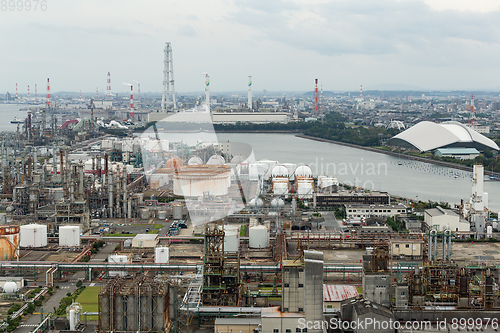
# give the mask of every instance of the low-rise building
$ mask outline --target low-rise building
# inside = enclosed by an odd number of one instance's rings
[[[423,239],[391,239],[390,245],[390,249],[392,258],[397,259],[402,259],[419,260],[423,258]]]
[[[137,234],[132,240],[132,247],[135,248],[152,248],[156,247],[159,242],[159,238],[158,234]]]
[[[436,225],[438,231],[443,231],[445,227],[449,228],[452,232],[457,231],[463,231],[470,232],[470,223],[464,219],[461,219],[459,215],[449,209],[445,209],[439,206],[435,208],[425,210],[424,215],[424,221],[427,225],[429,227]]]
[[[347,218],[357,217],[366,218],[374,216],[379,217],[393,217],[397,215],[402,216],[406,216],[407,211],[407,207],[401,204],[395,205],[373,205],[355,204],[346,205],[346,210]]]
[[[440,148],[435,150],[434,154],[437,156],[444,157],[451,157],[463,160],[473,159],[480,155],[479,151],[477,149],[473,148]]]

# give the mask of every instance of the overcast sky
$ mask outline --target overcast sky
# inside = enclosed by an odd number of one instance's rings
[[[8,7],[0,8],[0,93],[15,92],[15,83],[19,83],[19,93],[26,93],[27,85],[31,85],[31,95],[36,82],[39,96],[45,92],[46,77],[50,77],[52,91],[105,91],[107,71],[111,72],[112,92],[125,92],[128,88],[121,83],[139,81],[143,92],[161,92],[163,76],[163,48],[166,41],[172,42],[176,92],[202,91],[204,87],[203,71],[211,75],[211,91],[246,91],[248,75],[253,75],[253,90],[284,91],[307,91],[312,89],[316,77],[325,90],[358,90],[361,83],[364,89],[389,87],[396,85],[443,90],[500,89],[500,0],[494,0],[265,0],[161,0],[142,1],[116,0],[46,0],[46,10],[8,11]]]

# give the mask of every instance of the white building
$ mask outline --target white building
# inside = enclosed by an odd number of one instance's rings
[[[159,238],[158,234],[137,234],[132,240],[132,247],[135,248],[155,248],[159,242]]]
[[[436,225],[438,231],[443,231],[446,226],[453,232],[456,231],[461,231],[470,232],[470,226],[469,222],[460,218],[460,216],[451,210],[447,209],[437,206],[436,208],[432,209],[425,210],[424,215],[424,222],[430,227]]]
[[[374,216],[377,217],[393,217],[397,215],[401,215],[406,216],[407,211],[407,207],[401,204],[395,205],[354,205],[346,205],[346,213],[348,219],[356,217],[362,218],[366,218]]]

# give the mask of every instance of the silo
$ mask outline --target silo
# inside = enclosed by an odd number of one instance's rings
[[[80,227],[78,226],[60,226],[59,229],[59,246],[62,247],[73,247],[80,246]]]
[[[2,226],[0,229],[0,236],[2,236],[0,239],[0,260],[12,260],[18,253],[17,249],[19,246],[19,230],[20,230],[19,226]]]
[[[145,208],[144,208],[140,210],[140,218],[144,220],[149,219],[150,217],[150,213],[149,209]]]
[[[169,261],[169,247],[164,246],[160,246],[155,248],[155,263],[168,263]]]
[[[249,228],[249,247],[252,248],[267,248],[269,245],[269,231],[266,226],[261,225],[257,225],[259,226],[254,226]]]
[[[27,224],[29,225],[24,225],[20,226],[20,247],[44,247],[48,245],[47,238],[47,225],[31,224]]]
[[[182,211],[183,213],[183,209],[182,205],[177,204],[172,206],[173,215],[173,219],[175,220],[179,220],[182,219],[183,216]]]
[[[225,231],[224,242],[224,252],[237,252],[239,248],[238,235],[238,233],[234,231],[230,230],[231,231]]]

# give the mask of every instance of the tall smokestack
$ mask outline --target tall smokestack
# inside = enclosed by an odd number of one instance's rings
[[[50,82],[48,77],[47,79],[47,99],[46,104],[47,108],[50,108],[50,103],[51,105],[50,101],[51,97],[50,90]]]
[[[133,85],[130,85],[130,117],[133,118],[134,116],[134,112],[133,95]]]
[[[209,114],[210,111],[210,91],[209,87],[210,83],[209,75],[207,74],[205,74],[205,93],[206,105],[206,109]]]
[[[111,85],[111,81],[110,72],[108,72],[107,75],[107,88],[106,97],[110,98],[111,96],[112,98]]]
[[[251,110],[253,110],[252,103],[252,77],[250,76],[248,76],[249,80],[248,85],[248,108]]]
[[[319,102],[318,95],[318,79],[315,79],[315,112],[317,115],[318,109],[318,100]]]

